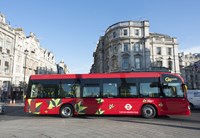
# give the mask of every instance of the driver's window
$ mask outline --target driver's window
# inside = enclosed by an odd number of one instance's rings
[[[184,97],[184,93],[183,92],[180,84],[178,83],[173,83],[169,84],[163,86],[163,91],[164,97]]]
[[[165,97],[176,97],[177,93],[176,95],[176,88],[172,86],[164,86],[163,88],[163,92]]]

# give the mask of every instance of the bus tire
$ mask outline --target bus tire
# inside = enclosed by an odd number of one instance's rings
[[[145,105],[142,107],[141,113],[142,117],[147,118],[147,119],[154,118],[156,115],[156,111],[155,107],[149,104]]]
[[[72,106],[67,104],[65,105],[63,105],[60,109],[60,116],[64,118],[68,118],[73,116],[74,115],[74,111]]]

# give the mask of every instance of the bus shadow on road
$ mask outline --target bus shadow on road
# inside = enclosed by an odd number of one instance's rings
[[[188,124],[184,125],[180,123],[180,125],[171,124],[167,123],[166,124],[162,122],[162,123],[155,122],[151,120],[152,121],[141,121],[133,120],[135,121],[127,120],[113,120],[116,121],[124,122],[128,122],[131,123],[129,122],[133,123],[138,124],[136,123],[141,124],[151,125],[158,126],[172,127],[177,128],[189,129],[194,130],[200,130],[200,127],[196,127],[188,126],[186,125]]]

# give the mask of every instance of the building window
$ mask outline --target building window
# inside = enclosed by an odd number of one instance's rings
[[[124,69],[128,69],[129,67],[129,58],[128,57],[124,57],[123,59],[122,68]]]
[[[128,52],[129,51],[129,47],[128,49],[129,45],[128,43],[124,43],[123,48],[123,52]]]
[[[161,55],[162,54],[161,51],[161,47],[157,47],[156,50],[157,55]]]
[[[135,51],[138,52],[140,51],[140,44],[139,43],[135,43],[134,48]]]
[[[9,54],[10,54],[10,50],[8,49],[6,49],[6,53]]]
[[[9,62],[5,61],[5,64],[4,71],[7,72],[9,71]]]
[[[116,38],[116,32],[114,30],[113,34],[113,38]]]
[[[162,61],[157,61],[157,67],[162,67]]]
[[[134,32],[135,36],[139,36],[139,29],[135,29]]]
[[[135,59],[135,67],[136,69],[140,69],[141,67],[141,58],[137,57]]]
[[[167,55],[172,55],[172,48],[167,48]]]
[[[113,69],[117,69],[117,58],[113,58],[112,61],[112,65]]]
[[[126,29],[123,30],[123,35],[126,36],[128,35],[128,30]]]
[[[117,46],[114,46],[113,49],[113,53],[116,54],[118,53],[118,49]]]
[[[3,39],[0,39],[0,46],[3,46]]]
[[[0,52],[2,52],[2,47],[0,47]]]

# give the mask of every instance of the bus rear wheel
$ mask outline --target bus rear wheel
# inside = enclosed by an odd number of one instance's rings
[[[74,113],[73,109],[71,105],[63,105],[60,109],[60,116],[64,118],[68,118],[73,116]]]
[[[154,118],[156,115],[156,108],[155,110],[154,106],[150,105],[144,105],[142,108],[141,113],[142,111],[142,117],[150,119],[148,118]]]

